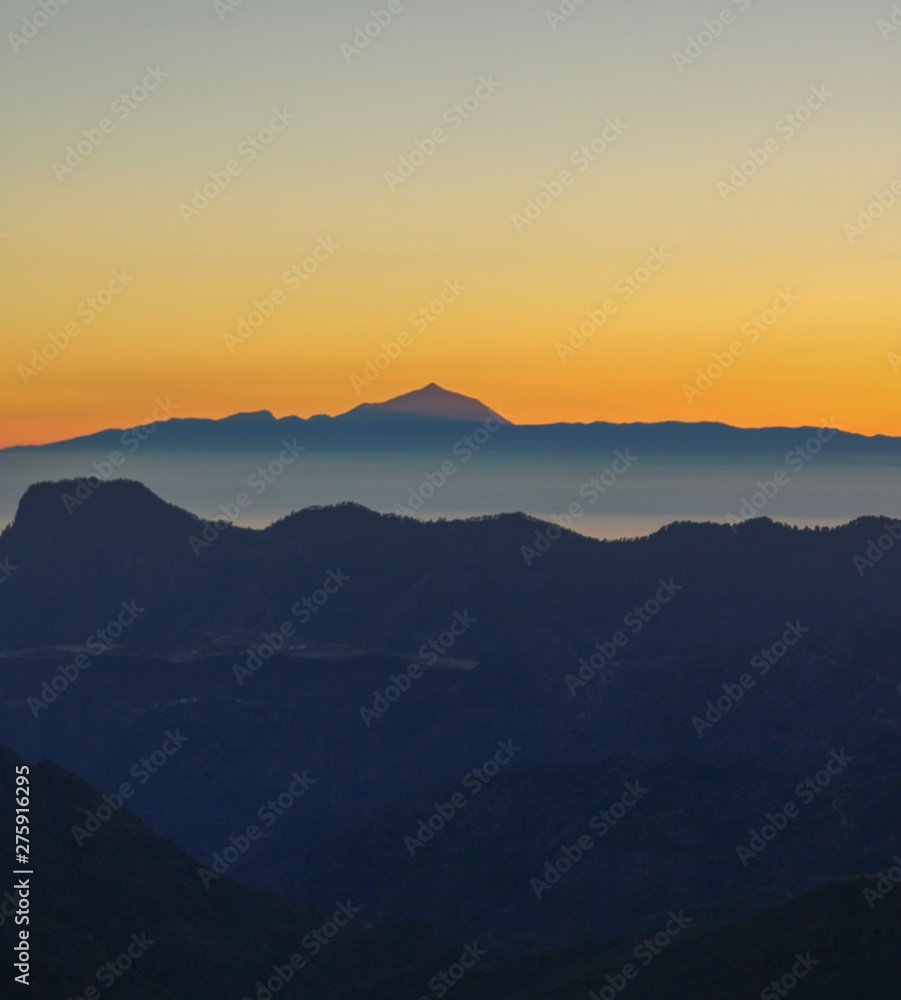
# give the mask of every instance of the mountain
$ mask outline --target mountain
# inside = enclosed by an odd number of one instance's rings
[[[296,435],[314,451],[437,447],[446,450],[456,437],[490,421],[505,431],[492,438],[492,450],[552,455],[560,451],[591,454],[598,450],[636,448],[644,456],[676,457],[703,454],[723,457],[740,453],[782,452],[802,445],[824,429],[816,427],[777,427],[748,429],[710,422],[611,423],[607,422],[515,425],[478,400],[432,384],[377,404],[365,403],[337,416],[277,417],[267,410],[235,414],[218,420],[177,416],[180,407],[170,400],[159,400],[149,421],[140,427],[112,429],[44,445],[17,446],[0,450],[0,456],[54,454],[97,449],[99,453],[114,448],[125,449],[126,454],[150,451],[268,451]],[[901,454],[901,439],[829,431],[828,452],[880,460]],[[824,448],[815,444],[817,455]]]
[[[300,511],[262,531],[202,522],[136,483],[114,480],[68,511],[74,482],[36,485],[23,498],[14,524],[0,536],[0,565],[11,568],[0,597],[0,725],[8,743],[31,759],[49,757],[105,789],[114,789],[169,728],[183,727],[192,748],[134,803],[139,817],[192,854],[208,860],[299,767],[318,779],[306,809],[296,811],[274,832],[267,848],[236,865],[235,877],[324,907],[338,891],[360,893],[380,922],[427,918],[443,942],[484,932],[499,951],[597,936],[644,925],[663,907],[691,902],[710,919],[736,919],[834,878],[878,870],[897,850],[901,649],[901,563],[891,549],[861,575],[854,560],[888,537],[884,519],[871,518],[831,530],[794,529],[761,519],[739,526],[676,524],[643,540],[601,543],[521,515],[426,523],[348,505]],[[616,796],[616,784],[646,778],[656,794],[567,883],[570,888],[528,909],[529,879]],[[855,766],[747,874],[736,861],[734,847],[843,747]],[[404,838],[509,739],[524,748],[446,835],[413,860],[404,854]]]
[[[147,421],[141,427],[105,431],[53,444],[0,450],[0,526],[13,518],[20,495],[35,482],[71,478],[105,482],[122,478],[139,480],[198,514],[258,525],[269,524],[297,509],[354,501],[376,510],[413,514],[422,518],[490,514],[519,509],[543,518],[554,512],[565,522],[575,508],[578,531],[598,537],[619,538],[646,535],[674,520],[733,522],[762,513],[794,524],[837,524],[878,510],[896,514],[901,482],[901,439],[864,436],[815,427],[743,429],[715,423],[587,424],[513,425],[481,402],[432,385],[384,403],[360,405],[338,416],[276,417],[267,411],[242,413],[218,420],[185,417],[176,401],[166,399],[147,407]],[[252,509],[234,507],[235,496],[248,495]]]
[[[151,420],[139,427],[110,429],[44,445],[14,447],[0,450],[0,455],[10,455],[76,452],[85,449],[107,450],[117,448],[129,454],[139,451],[231,450],[241,452],[271,449],[285,438],[300,436],[314,447],[339,450],[374,445],[388,449],[443,441],[450,431],[449,443],[473,425],[511,426],[509,422],[477,399],[444,389],[432,383],[420,389],[377,404],[362,404],[334,417],[320,415],[307,418],[292,416],[277,418],[267,410],[236,414],[220,419],[183,417],[176,414],[180,407],[169,399],[156,401]]]
[[[49,756],[104,789],[115,790],[171,730],[190,738],[183,751],[129,805],[142,820],[206,863],[300,770],[316,780],[307,797],[276,826],[263,850],[243,856],[231,872],[238,880],[324,908],[350,893],[377,924],[423,918],[445,942],[480,936],[496,951],[636,932],[669,906],[689,906],[703,924],[745,916],[832,879],[881,870],[899,850],[901,684],[901,616],[865,624],[819,630],[796,655],[783,659],[699,738],[694,722],[730,689],[771,637],[680,655],[663,653],[626,658],[612,667],[612,675],[570,695],[563,679],[568,666],[532,667],[514,654],[489,658],[474,667],[450,660],[428,667],[388,709],[385,693],[409,669],[410,658],[321,646],[270,657],[240,683],[235,672],[261,644],[260,636],[189,637],[148,650],[120,648],[90,657],[90,665],[54,700],[41,689],[78,655],[74,650],[39,650],[0,658],[0,727],[7,741],[31,760]],[[573,845],[634,781],[650,791],[624,821],[605,835],[559,890],[536,899],[529,883],[565,845]],[[854,759],[803,811],[798,821],[749,866],[740,864],[735,848],[794,796],[796,787],[842,750]],[[459,791],[467,800],[454,821],[411,856],[405,839]],[[514,759],[476,793],[463,779],[513,740]],[[50,703],[35,717],[30,700],[40,695]]]
[[[394,1000],[397,996],[441,995],[440,970],[451,968],[466,946],[440,947],[422,921],[376,927],[353,899],[348,901],[354,921],[335,934],[334,907],[320,911],[238,885],[226,876],[205,888],[198,875],[201,864],[151,831],[124,809],[114,810],[98,835],[78,846],[72,832],[97,805],[101,793],[49,761],[31,766],[31,846],[40,869],[30,890],[31,989],[36,997],[100,997],[113,988],[131,1000],[303,997],[312,1000]],[[484,941],[471,942],[481,962],[456,984],[453,995],[465,1000],[537,1000],[546,996],[575,1000],[625,981],[624,967],[640,970],[629,995],[667,1000],[692,1000],[699,996],[746,1000],[795,968],[806,973],[794,995],[822,1000],[881,1000],[892,995],[901,969],[896,941],[901,899],[873,877],[833,882],[746,920],[704,927],[685,906],[659,913],[635,936],[531,951],[511,960],[494,954]],[[0,787],[3,797],[0,851],[12,857],[11,803],[22,758],[0,746]],[[11,954],[14,927],[5,895],[0,938]],[[0,975],[3,993],[12,996],[19,989],[8,961]],[[642,937],[663,931],[664,948],[642,948]]]
[[[350,411],[345,417],[370,417],[381,414],[401,415],[478,423],[493,422],[503,425],[510,423],[477,399],[447,390],[433,383],[424,387],[378,404],[364,403]]]
[[[796,529],[761,518],[735,526],[681,523],[634,541],[600,542],[520,514],[455,521],[421,522],[412,518],[378,514],[356,504],[302,510],[262,530],[242,529],[225,520],[211,524],[166,503],[138,483],[117,480],[92,486],[74,481],[34,485],[22,498],[14,523],[0,535],[0,558],[18,568],[0,592],[0,648],[83,642],[128,600],[147,608],[129,633],[129,642],[185,631],[213,633],[236,628],[258,633],[281,625],[296,602],[321,588],[330,570],[346,576],[335,599],[304,621],[303,633],[311,639],[382,650],[411,650],[445,630],[455,614],[467,611],[477,620],[459,639],[453,654],[477,660],[499,652],[516,653],[529,662],[577,662],[622,629],[629,637],[629,655],[649,649],[674,651],[756,639],[799,617],[811,626],[897,612],[901,603],[901,560],[892,552],[875,562],[889,519],[866,518],[833,530]],[[634,615],[648,604],[656,609],[652,626]]]
[[[831,883],[743,921],[698,930],[691,925],[671,937],[681,918],[692,918],[687,909],[677,908],[660,913],[652,930],[627,942],[620,940],[601,947],[591,944],[531,955],[497,969],[488,969],[465,995],[468,1000],[544,1000],[550,996],[558,1000],[613,1000],[618,996],[644,1000],[696,1000],[704,996],[724,1000],[772,1000],[788,996],[804,1000],[887,1000],[897,994],[897,983],[901,970],[901,952],[897,947],[897,930],[901,914],[901,895],[895,892],[871,910],[863,894],[878,884],[872,879],[855,878]]]
[[[394,961],[409,962],[413,948],[429,948],[428,930],[410,924],[400,932],[375,931],[362,915],[355,915],[340,938],[329,941],[330,949],[303,947],[305,935],[321,930],[335,910],[320,911],[242,886],[223,876],[205,885],[200,877],[201,864],[147,828],[118,803],[115,811],[104,804],[101,793],[47,760],[31,767],[30,841],[34,867],[30,894],[32,975],[30,986],[36,998],[98,996],[115,987],[130,1000],[219,1000],[223,997],[258,996],[256,984],[284,968],[278,992],[285,996],[333,1000],[356,996],[356,983],[367,978],[377,984],[387,971],[380,955],[391,954]],[[0,847],[5,858],[13,858],[12,802],[22,758],[0,746],[0,788],[2,795]],[[72,831],[105,808],[108,815],[100,824],[100,832],[78,843]],[[4,950],[9,957],[17,928],[9,918],[6,895],[0,922]],[[12,981],[12,962],[7,958],[0,974],[3,996],[27,992]],[[305,959],[290,968],[293,954]],[[4,873],[4,894],[11,882]]]

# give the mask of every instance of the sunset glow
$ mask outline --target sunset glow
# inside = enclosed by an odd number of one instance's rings
[[[547,17],[547,3],[409,2],[357,52],[352,47],[372,3],[297,5],[284,0],[225,5],[99,0],[68,5],[34,40],[8,41],[0,77],[10,136],[0,169],[8,196],[0,227],[5,320],[0,371],[0,445],[38,443],[145,421],[159,397],[174,402],[178,416],[215,416],[266,408],[280,415],[336,414],[434,381],[485,401],[514,422],[716,420],[743,426],[833,424],[847,430],[901,435],[901,285],[898,276],[901,194],[897,135],[901,32],[889,32],[891,6],[876,0],[768,5],[732,0],[733,19],[710,46],[690,47],[712,15],[708,4],[586,3],[569,16]],[[797,300],[754,340],[741,333],[786,291]],[[6,33],[20,30],[15,15],[5,12]]]

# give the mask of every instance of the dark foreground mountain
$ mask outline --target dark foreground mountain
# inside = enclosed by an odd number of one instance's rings
[[[499,953],[615,934],[673,906],[690,905],[708,921],[742,917],[836,878],[880,869],[898,850],[901,701],[901,559],[882,518],[812,532],[755,520],[734,531],[717,525],[676,525],[645,540],[602,544],[519,515],[464,522],[420,523],[351,506],[306,510],[260,532],[203,523],[130,482],[104,484],[67,511],[76,483],[36,485],[24,498],[14,525],[0,537],[0,563],[13,567],[0,590],[0,624],[7,653],[0,660],[0,718],[7,741],[32,761],[46,756],[111,792],[174,730],[190,739],[177,759],[141,787],[132,808],[146,823],[207,863],[301,772],[316,780],[307,797],[229,871],[238,879],[324,907],[352,887],[381,922],[427,917],[443,943],[486,934]],[[654,791],[558,889],[537,899],[530,883],[632,782],[648,774]],[[511,739],[520,748],[442,836],[410,855],[405,840]],[[790,801],[805,808],[777,842],[744,866],[735,851]],[[806,803],[795,790],[836,755],[850,758]]]
[[[774,1000],[788,996],[812,1000],[889,1000],[896,995],[901,962],[897,939],[901,910],[901,895],[895,891],[871,909],[863,892],[874,892],[877,882],[871,879],[848,879],[822,888],[745,921],[696,932],[678,929],[689,913],[685,910],[659,913],[656,924],[647,934],[602,948],[585,945],[565,951],[536,955],[495,971],[490,969],[466,996],[472,1000],[537,1000],[551,996],[560,1000],[614,1000],[621,996],[643,1000],[696,1000],[704,996],[724,1000]]]
[[[866,518],[833,530],[798,530],[759,518],[733,528],[712,524],[675,524],[646,539],[601,543],[518,514],[454,522],[424,523],[351,505],[307,509],[258,532],[204,521],[169,505],[135,482],[115,481],[91,487],[72,481],[34,486],[23,497],[14,524],[0,536],[0,563],[5,573],[0,599],[0,649],[81,643],[122,613],[123,602],[138,605],[127,634],[129,643],[181,632],[215,633],[237,628],[259,633],[291,622],[309,639],[412,652],[447,630],[457,614],[472,618],[454,646],[455,656],[517,655],[531,662],[577,662],[622,631],[632,650],[678,651],[762,637],[800,618],[808,627],[897,612],[901,604],[901,526],[884,518]]]
[[[458,949],[439,949],[421,922],[380,930],[355,913],[342,930],[329,920],[334,916],[244,888],[222,877],[206,889],[198,877],[199,864],[119,809],[107,821],[107,837],[101,849],[89,842],[78,847],[71,831],[95,805],[98,793],[51,763],[31,767],[31,835],[36,874],[30,900],[31,994],[40,1000],[71,996],[100,997],[112,989],[131,1000],[180,1000],[230,997],[263,1000],[274,995],[342,1000],[391,1000],[403,996],[445,997],[451,988],[464,1000],[528,1000],[551,996],[563,999],[616,996],[628,985],[629,995],[667,1000],[714,996],[729,1000],[792,994],[824,1000],[888,1000],[901,970],[897,939],[901,900],[890,879],[851,879],[828,886],[744,922],[698,930],[685,908],[662,913],[638,937],[537,952],[504,963],[477,941],[461,943]],[[0,747],[0,786],[3,802],[0,849],[5,857],[13,855],[9,804],[21,758]],[[0,937],[8,955],[13,941],[10,898],[5,895]],[[16,992],[8,960],[2,972],[3,996]],[[783,991],[767,994],[768,983]]]
[[[98,997],[113,989],[130,1000],[220,1000],[224,997],[257,997],[257,983],[280,975],[277,991],[288,997],[338,998],[356,996],[356,983],[371,978],[374,985],[391,970],[391,962],[406,963],[417,949],[431,947],[426,929],[413,924],[388,934],[372,928],[361,914],[353,913],[339,937],[327,924],[335,909],[321,912],[218,878],[206,887],[199,875],[201,865],[119,808],[105,822],[104,838],[78,842],[72,831],[84,828],[86,813],[97,811],[101,794],[50,762],[31,767],[30,839],[34,872],[29,902],[31,945],[31,992],[11,980],[12,945],[23,926],[13,924],[18,895],[4,895],[0,926],[3,945],[2,996],[29,995],[37,998]],[[2,792],[0,850],[4,859],[13,859],[12,803],[20,757],[0,746],[0,788]],[[12,889],[12,880],[3,873],[3,894]]]
[[[351,506],[307,509],[259,532],[201,521],[127,480],[92,486],[70,481],[30,488],[0,543],[0,722],[5,740],[32,763],[48,758],[92,783],[76,788],[51,764],[36,768],[43,854],[59,891],[43,908],[51,969],[74,969],[54,982],[74,996],[149,923],[173,948],[145,995],[167,997],[194,941],[197,966],[219,969],[207,996],[242,996],[309,925],[350,899],[374,926],[341,938],[349,952],[332,971],[307,968],[303,996],[429,996],[428,981],[474,941],[490,952],[454,995],[583,997],[616,981],[638,943],[683,911],[693,923],[629,988],[639,997],[663,976],[671,995],[759,996],[773,976],[789,975],[797,951],[844,956],[832,979],[806,976],[796,995],[850,995],[850,969],[897,915],[893,897],[856,909],[844,880],[889,869],[900,850],[901,554],[896,523],[875,517],[830,530],[798,530],[760,519],[740,525],[677,524],[639,541],[597,542],[521,515],[427,524]],[[71,829],[127,781],[136,789],[128,808],[177,848],[120,813],[78,848]],[[212,867],[259,821],[266,835],[228,862],[227,877],[298,900],[281,903],[223,879],[204,889],[196,866]],[[885,957],[856,968],[858,996],[879,1000]],[[89,940],[66,930],[80,912],[97,915]],[[833,948],[819,916],[831,912],[846,934]],[[785,901],[809,892],[824,892],[819,905]],[[264,928],[272,950],[259,949],[255,928]],[[221,941],[238,971],[215,954]],[[742,956],[723,957],[750,936]]]

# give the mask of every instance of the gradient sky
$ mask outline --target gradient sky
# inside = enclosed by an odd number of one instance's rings
[[[211,0],[72,0],[24,46],[8,37],[41,7],[17,0],[3,6],[0,100],[7,127],[0,169],[6,197],[0,219],[4,327],[0,351],[0,445],[45,441],[148,420],[158,398],[171,399],[178,416],[219,416],[256,408],[286,414],[336,413],[435,381],[483,400],[515,422],[721,420],[744,426],[826,423],[866,433],[901,433],[901,198],[852,243],[845,226],[901,175],[901,33],[884,30],[893,5],[879,0],[679,0],[588,0],[553,30],[546,0],[402,0],[402,11],[365,50],[349,57],[340,50],[387,0],[246,0],[222,14]],[[186,223],[179,206],[232,159],[241,171],[209,207]],[[448,140],[394,192],[384,176],[437,127]],[[575,179],[532,225],[518,233],[512,217],[567,167]],[[748,183],[724,200],[717,184],[771,136],[779,146]],[[52,165],[106,117],[116,126],[73,172],[59,179]],[[572,326],[611,300],[617,312],[564,363],[558,354]],[[276,288],[285,298],[251,338],[230,350],[224,339]],[[736,16],[691,65],[677,66],[674,57],[726,7]],[[569,162],[572,153],[601,134],[608,117],[628,127],[583,173]],[[442,120],[446,110],[473,93],[483,76],[502,84],[459,129]],[[785,289],[798,301],[753,344],[740,331]],[[276,108],[296,117],[251,164],[237,149],[269,123]],[[111,110],[118,96],[141,83],[149,65],[169,74],[124,120]],[[466,287],[424,333],[410,325],[410,316],[455,281]],[[644,262],[654,247],[672,256],[628,302],[616,285]],[[747,351],[690,401],[684,389],[737,339]],[[832,94],[790,140],[776,126],[823,85]],[[295,292],[282,278],[327,239],[340,245]],[[409,343],[377,378],[361,386],[366,363],[406,330]],[[105,288],[116,270],[134,277],[91,323],[83,304]],[[32,359],[73,321],[81,331],[38,373]]]

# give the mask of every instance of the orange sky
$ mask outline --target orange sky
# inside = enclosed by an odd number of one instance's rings
[[[0,219],[0,283],[5,309],[0,355],[0,445],[42,442],[147,420],[158,398],[171,399],[178,416],[219,416],[257,408],[284,414],[337,413],[433,382],[480,398],[515,422],[717,420],[744,426],[830,424],[865,433],[900,434],[901,190],[892,204],[891,184],[901,176],[895,126],[901,106],[899,40],[881,35],[882,3],[811,5],[746,10],[708,52],[681,72],[672,56],[710,12],[694,0],[647,18],[636,5],[586,5],[554,31],[541,11],[510,3],[411,8],[364,52],[348,59],[341,49],[369,8],[334,5],[307,14],[293,5],[242,5],[226,18],[161,0],[152,19],[135,0],[125,0],[108,15],[122,45],[110,46],[77,7],[0,67],[0,94],[17,135],[0,165],[6,190],[16,192]],[[745,330],[786,291],[792,305],[755,337]],[[396,355],[378,376],[360,381],[384,344]],[[213,177],[229,181],[205,206],[192,195]],[[91,148],[80,164],[66,169],[66,148],[85,140]],[[585,321],[590,335],[573,351],[570,331]],[[741,187],[723,188],[743,165],[750,177]]]

